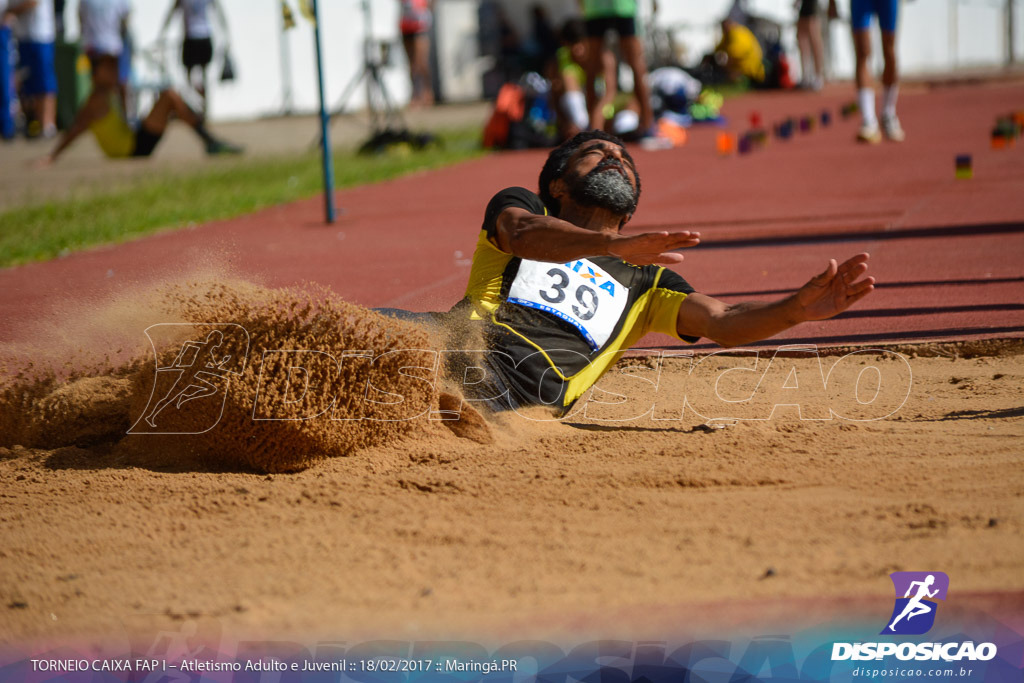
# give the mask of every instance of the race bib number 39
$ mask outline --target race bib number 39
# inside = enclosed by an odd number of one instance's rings
[[[508,295],[508,302],[548,312],[571,324],[579,331],[594,352],[608,341],[625,307],[629,292],[627,288],[586,258],[563,264],[522,260]]]

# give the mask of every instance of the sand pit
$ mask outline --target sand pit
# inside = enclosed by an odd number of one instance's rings
[[[243,387],[224,409],[225,429],[200,435],[112,434],[139,422],[143,378],[154,376],[153,358],[120,364],[121,372],[50,385],[33,400],[47,435],[29,429],[0,449],[0,612],[0,639],[12,642],[108,643],[143,622],[154,628],[178,629],[184,621],[211,622],[240,638],[493,635],[599,632],[605,637],[641,633],[652,609],[782,599],[891,598],[888,572],[941,567],[961,594],[1024,592],[1024,466],[1023,346],[1017,342],[894,348],[819,356],[806,351],[744,355],[625,358],[602,382],[592,401],[564,421],[537,410],[491,417],[492,443],[462,437],[426,417],[396,422],[308,420],[252,423],[260,364],[252,363],[230,380]],[[227,288],[182,296],[194,324],[213,310],[230,311],[250,326],[250,359],[267,348],[350,349],[426,348],[426,334],[313,292],[292,310],[297,294]],[[297,402],[282,365],[272,379],[286,405],[320,414],[339,392],[314,393]],[[406,392],[425,385],[394,367],[382,374]],[[212,328],[198,325],[176,339],[206,340]],[[267,342],[258,323],[275,313],[275,338]],[[98,398],[88,410],[68,398],[78,391]],[[181,345],[162,349],[160,367],[170,367]],[[351,376],[341,386],[366,387],[365,376]],[[27,421],[7,409],[5,425]]]
[[[427,412],[436,401],[424,352],[428,335],[414,326],[347,303],[316,287],[273,290],[237,280],[224,284],[203,280],[167,287],[156,299],[156,309],[164,312],[164,321],[141,329],[153,348],[149,357],[137,354],[118,364],[80,359],[98,356],[98,349],[83,347],[68,350],[77,360],[61,367],[25,365],[0,394],[0,413],[5,427],[0,444],[50,448],[140,441],[141,449],[173,453],[182,463],[270,472],[300,471],[319,458],[346,455],[369,446],[387,442],[411,427],[406,417]],[[131,295],[120,298],[115,308],[124,308]],[[149,295],[136,304],[150,305]]]

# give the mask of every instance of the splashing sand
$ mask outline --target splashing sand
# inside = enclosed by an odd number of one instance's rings
[[[74,360],[57,369],[52,362],[30,367],[8,379],[0,393],[0,444],[48,448],[132,439],[172,442],[185,458],[270,472],[298,471],[318,458],[346,455],[366,447],[382,444],[411,429],[436,401],[433,388],[433,359],[426,332],[413,324],[389,318],[346,302],[320,287],[270,289],[246,282],[204,280],[167,286],[154,301],[148,295],[135,304],[160,313],[159,335],[150,335],[155,357],[139,354],[118,362],[90,360],[98,349],[78,349]],[[218,337],[210,359],[196,355],[187,362],[209,369],[204,376],[179,370],[185,341],[209,339],[212,331]],[[173,399],[154,414],[163,396]],[[232,359],[221,367],[215,367],[221,358]],[[126,311],[124,300],[113,308]],[[139,339],[146,328],[134,330]],[[224,329],[244,332],[223,334]]]

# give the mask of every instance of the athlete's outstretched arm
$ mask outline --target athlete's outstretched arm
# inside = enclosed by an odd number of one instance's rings
[[[711,297],[695,293],[688,296],[680,306],[677,321],[677,329],[681,336],[698,336],[710,339],[723,346],[736,346],[768,338],[802,322],[830,318],[844,311],[873,290],[874,278],[866,277],[868,253],[860,253],[839,265],[832,259],[825,271],[811,279],[794,294],[773,302],[750,302],[727,304]]]
[[[673,233],[657,232],[623,236],[611,231],[600,232],[586,229],[552,216],[538,215],[519,207],[510,207],[501,212],[496,221],[496,243],[501,250],[522,258],[541,261],[562,262],[574,259],[598,256],[615,256],[635,265],[660,264],[666,265],[681,262],[684,256],[673,250],[695,246],[699,243],[699,233],[686,231]]]

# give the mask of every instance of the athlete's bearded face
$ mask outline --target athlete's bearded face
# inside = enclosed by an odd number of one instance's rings
[[[630,164],[617,152],[609,153],[608,147],[619,149],[617,145],[606,142],[583,149],[578,163],[571,173],[565,177],[571,199],[579,205],[606,209],[614,213],[625,216],[631,215],[637,208],[637,195],[634,183],[635,173]]]

